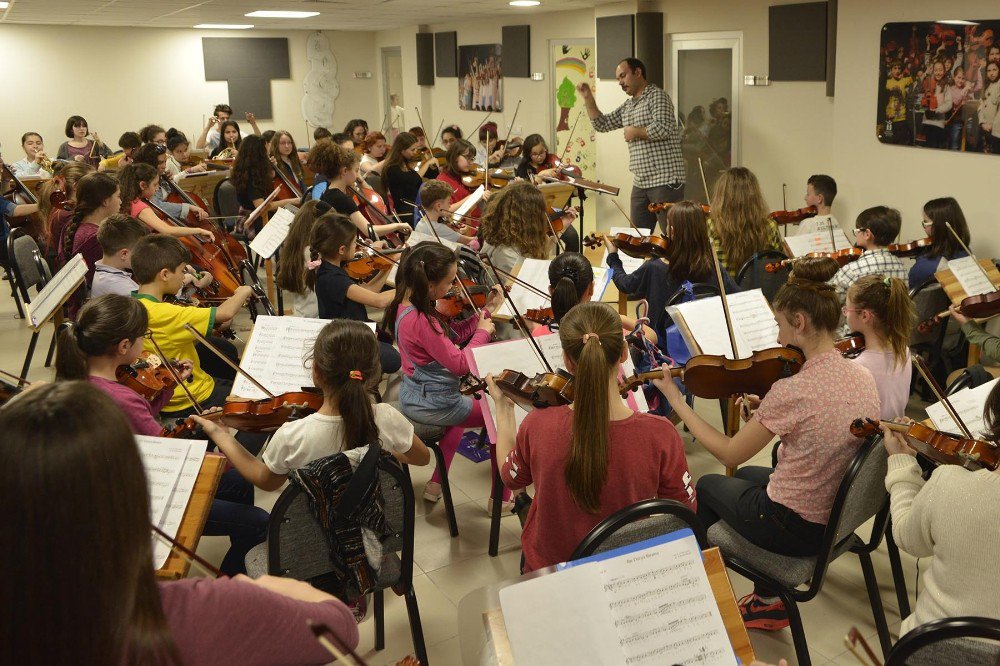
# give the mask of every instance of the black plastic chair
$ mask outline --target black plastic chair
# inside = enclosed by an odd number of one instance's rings
[[[657,498],[653,498],[637,502],[621,509],[599,523],[582,539],[570,557],[571,561],[636,543],[687,527],[693,531],[702,550],[709,547],[706,530],[694,511],[676,500]]]
[[[8,237],[11,274],[20,295],[21,303],[26,306],[32,302],[28,289],[34,287],[37,293],[41,291],[52,277],[48,266],[42,258],[40,250],[34,239],[23,229],[12,229]],[[39,330],[33,329],[22,367],[20,376],[26,379],[40,334]],[[49,368],[54,350],[56,338],[56,332],[54,327],[45,364]]]
[[[11,266],[12,262],[8,258],[8,264],[3,266],[3,270],[9,282],[11,290],[11,294],[15,302],[18,314],[17,317],[23,319],[25,315],[16,279],[13,270]],[[8,235],[6,239],[6,257],[13,257],[13,244],[15,236],[13,230]]]
[[[933,621],[917,627],[901,637],[886,658],[885,666],[929,666],[934,665],[993,666],[1000,663],[1000,620],[994,618],[972,617],[952,617]]]
[[[888,494],[884,487],[887,459],[880,435],[865,440],[850,464],[839,487],[830,515],[820,553],[811,557],[796,557],[777,554],[754,545],[722,520],[708,528],[709,543],[719,547],[729,568],[758,584],[775,591],[784,602],[793,638],[798,663],[802,666],[811,664],[804,628],[797,604],[815,598],[822,589],[830,562],[850,550],[859,557],[883,655],[888,654],[891,645],[887,623],[870,554],[877,548],[883,537],[889,518]],[[870,541],[865,542],[853,532],[874,516]],[[806,590],[799,588],[808,582]]]
[[[771,302],[780,287],[786,283],[791,271],[790,267],[785,266],[774,272],[768,272],[766,268],[767,264],[784,260],[788,258],[784,253],[776,250],[764,250],[753,255],[743,263],[735,277],[736,284],[744,291],[760,288],[768,302]]]

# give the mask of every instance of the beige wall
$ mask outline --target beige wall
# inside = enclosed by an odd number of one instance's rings
[[[227,83],[204,81],[201,37],[288,37],[291,79],[272,81],[273,119],[260,122],[262,129],[287,129],[303,147],[306,143],[306,127],[300,110],[303,80],[309,68],[305,46],[309,31],[252,31],[236,34],[232,31],[5,25],[0,26],[0,42],[4,50],[4,86],[8,93],[3,107],[0,140],[5,160],[15,161],[23,156],[18,140],[27,129],[42,132],[52,156],[62,140],[66,117],[79,114],[113,147],[122,132],[137,129],[150,122],[179,128],[194,139],[216,103],[227,101]],[[377,78],[353,79],[354,71],[376,71],[372,32],[326,32],[338,64],[339,96],[335,102],[334,131],[340,130],[351,117],[375,118],[378,93]]]

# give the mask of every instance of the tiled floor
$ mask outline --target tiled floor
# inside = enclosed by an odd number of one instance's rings
[[[458,455],[451,470],[451,480],[461,536],[450,538],[442,504],[428,505],[419,498],[424,482],[430,477],[430,468],[414,468],[411,472],[417,497],[415,586],[430,660],[437,666],[461,663],[458,633],[457,606],[465,594],[481,586],[518,576],[520,552],[518,519],[511,517],[502,521],[499,557],[493,558],[487,554],[489,519],[485,509],[489,490],[489,463],[476,464]],[[877,639],[860,566],[855,555],[847,554],[831,565],[826,585],[817,598],[801,607],[813,664],[855,664],[842,639],[852,626],[857,626],[877,650]],[[368,620],[361,626],[362,640],[359,653],[372,664],[390,664],[413,651],[404,603],[390,593],[386,601],[386,650],[374,652],[373,622]],[[20,370],[30,333],[24,321],[16,318],[13,301],[7,296],[8,284],[4,281],[0,298],[0,368],[16,373]],[[759,658],[775,664],[780,657],[796,664],[789,630],[773,633],[751,631],[751,640]],[[895,639],[900,621],[884,544],[873,557],[890,628]],[[722,471],[721,464],[684,434],[690,467],[694,477]],[[42,366],[52,327],[43,332],[28,378],[51,380],[52,372]],[[226,548],[226,541],[219,537],[204,537],[198,552],[218,564]],[[716,402],[700,400],[695,403],[699,412],[719,425],[719,410]],[[912,596],[916,571],[915,559],[903,554],[903,562]],[[750,583],[737,575],[730,574],[737,598],[751,590]],[[279,494],[257,492],[257,505],[270,509]],[[769,447],[750,463],[769,464]],[[250,323],[241,319],[237,328],[246,331]]]

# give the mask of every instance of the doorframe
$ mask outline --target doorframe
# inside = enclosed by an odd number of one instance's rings
[[[671,79],[670,84],[670,94],[675,103],[676,112],[680,114],[678,89],[679,50],[690,50],[729,49],[732,55],[732,71],[731,92],[729,98],[733,132],[731,147],[731,165],[736,166],[741,165],[741,144],[742,140],[741,123],[741,91],[743,84],[743,31],[720,31],[716,32],[677,33],[669,34]]]
[[[398,57],[402,66],[401,46],[386,46],[380,48],[380,59],[382,71],[381,120],[383,124],[390,109],[390,96],[391,92],[388,73],[389,69],[388,64],[388,58],[393,57]],[[405,84],[405,80],[401,75],[401,83]],[[398,93],[403,94],[402,89]],[[391,134],[391,126],[389,130]]]

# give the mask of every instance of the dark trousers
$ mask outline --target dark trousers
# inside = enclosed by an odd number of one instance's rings
[[[237,470],[231,469],[223,474],[214,500],[211,506],[204,533],[210,536],[229,536],[231,545],[220,566],[221,571],[230,576],[246,573],[245,558],[249,550],[266,540],[269,513],[254,505],[254,493],[253,486],[241,476]]]
[[[237,372],[203,344],[197,343],[196,348],[201,368],[208,374],[215,378],[228,379],[231,383],[235,378]],[[212,344],[216,348],[235,364],[239,364],[239,354],[234,344],[230,340],[217,336],[209,336],[208,339]]]
[[[379,341],[379,345],[380,359],[383,373],[391,374],[400,370],[401,366],[401,357],[398,351],[390,344],[383,341]]]
[[[580,252],[580,236],[575,227],[576,226],[568,226],[564,231],[560,237],[561,242],[566,252]]]
[[[646,229],[653,233],[657,220],[661,220],[661,230],[665,228],[666,211],[656,214],[649,211],[647,206],[651,203],[676,202],[683,200],[685,187],[683,182],[674,186],[666,185],[648,188],[640,188],[633,186],[630,199],[631,217],[632,221],[637,227]]]
[[[791,556],[815,556],[821,548],[826,526],[805,520],[793,511],[769,498],[766,489],[772,469],[766,467],[751,466],[738,469],[734,477],[714,474],[703,476],[697,483],[698,516],[706,528],[722,519],[743,537],[765,550]],[[772,590],[756,586],[754,591],[761,596],[776,596]]]

